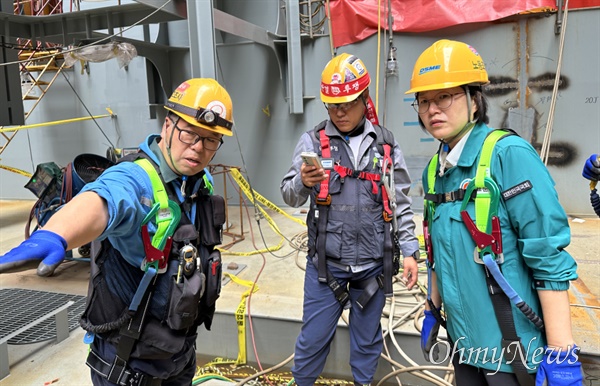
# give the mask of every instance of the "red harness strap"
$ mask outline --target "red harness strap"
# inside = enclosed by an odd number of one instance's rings
[[[373,194],[378,194],[378,186],[377,182],[381,181],[381,175],[362,171],[356,171],[347,167],[335,165],[334,170],[339,173],[340,177],[344,178],[348,176],[355,178],[368,180],[372,182],[372,190]],[[330,170],[324,170],[328,178],[320,182],[320,190],[316,198],[317,204],[324,205],[329,205],[331,201],[331,197],[329,193],[329,184]],[[329,137],[325,134],[325,130],[319,130],[321,150],[321,154],[323,158],[330,158],[331,156]],[[390,208],[389,203],[389,198],[386,189],[382,189],[382,194],[384,209],[384,217],[385,221],[389,222],[394,214]],[[391,148],[389,144],[383,144],[384,153],[383,158],[383,165],[387,165],[384,174],[391,172],[392,167]],[[395,187],[390,188],[395,189]]]
[[[378,174],[361,171],[356,171],[352,169],[339,165],[335,165],[334,169],[340,176],[342,178],[349,176],[360,179],[368,180],[372,182],[372,193],[376,195],[379,191],[378,186],[376,182],[381,181],[381,176]]]
[[[325,172],[327,176],[326,180],[321,181],[320,186],[320,190],[316,198],[317,204],[322,205],[329,205],[331,202],[331,197],[329,193],[329,186],[330,170],[325,169]],[[320,136],[321,154],[323,158],[330,158],[331,156],[330,146],[329,139],[325,133],[325,129],[319,131]]]

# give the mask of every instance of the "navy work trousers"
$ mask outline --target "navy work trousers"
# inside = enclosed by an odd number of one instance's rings
[[[303,324],[296,343],[294,362],[292,373],[298,386],[312,386],[323,370],[343,307],[336,299],[332,290],[327,284],[318,281],[318,271],[309,258],[306,265],[304,289]],[[355,303],[363,291],[359,289],[349,288],[351,306],[349,317],[350,352],[349,360],[355,382],[362,384],[368,384],[372,382],[383,346],[382,328],[380,323],[382,311],[385,304],[385,297],[381,288],[376,292],[362,311]],[[350,280],[359,281],[380,275],[382,271],[382,264],[358,273],[347,272],[335,267],[330,267],[331,273],[344,288]]]

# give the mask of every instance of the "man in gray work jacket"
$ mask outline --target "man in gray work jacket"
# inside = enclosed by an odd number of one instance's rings
[[[292,373],[298,386],[312,385],[323,370],[338,321],[344,308],[350,308],[349,326],[350,338],[350,362],[355,384],[363,385],[372,383],[383,344],[382,330],[380,322],[386,296],[391,296],[391,278],[398,272],[400,250],[405,257],[403,279],[409,289],[416,283],[419,248],[409,197],[410,180],[400,148],[390,131],[378,125],[369,93],[370,77],[362,61],[354,55],[342,54],[328,62],[322,74],[321,97],[330,118],[301,136],[294,153],[292,164],[280,185],[284,201],[293,208],[302,205],[310,198],[310,208],[307,220],[309,238],[304,290],[303,325],[296,344]],[[324,167],[307,166],[301,156],[305,152],[316,152]]]

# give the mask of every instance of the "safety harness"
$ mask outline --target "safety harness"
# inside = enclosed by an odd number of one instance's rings
[[[447,193],[435,194],[436,167],[438,162],[438,153],[433,157],[427,168],[428,191],[425,197],[425,207],[423,224],[428,273],[428,282],[431,283],[431,272],[434,268],[434,257],[429,229],[429,221],[432,220],[436,205],[443,203],[462,200],[460,215],[476,245],[474,252],[474,261],[484,268],[487,286],[502,335],[501,346],[512,360],[509,361],[521,386],[533,386],[534,382],[521,358],[526,358],[525,350],[516,331],[511,305],[511,300],[538,329],[543,330],[543,321],[519,296],[502,274],[500,267],[504,260],[500,224],[498,216],[498,207],[501,194],[496,182],[491,178],[491,156],[496,143],[505,136],[517,134],[507,130],[494,130],[488,134],[484,142],[479,160],[475,178],[470,181],[466,188]],[[431,285],[428,286],[427,301],[436,318],[445,328],[445,323],[431,299],[430,292]],[[474,198],[475,208],[475,223],[471,218],[467,210],[467,204]]]
[[[133,297],[125,317],[130,321],[121,325],[119,332],[120,337],[115,358],[112,364],[107,363],[91,350],[87,359],[87,365],[103,376],[110,382],[120,385],[155,386],[160,385],[162,380],[132,370],[127,366],[135,344],[139,340],[150,303],[158,274],[166,272],[168,260],[172,244],[172,237],[181,217],[181,210],[178,204],[169,199],[163,182],[154,165],[147,158],[138,158],[133,161],[143,168],[148,175],[153,189],[154,205],[142,222],[141,232],[145,253],[145,257],[141,265],[144,274]],[[156,225],[156,231],[152,238],[149,237],[148,224],[152,219]],[[93,334],[87,333],[88,344],[93,340]]]
[[[355,170],[334,163],[333,170],[339,174],[342,180],[347,177],[370,181],[372,185],[372,193],[376,195],[382,188],[383,210],[383,219],[389,225],[384,227],[384,258],[383,277],[378,276],[359,282],[351,282],[350,287],[361,289],[364,291],[356,302],[361,309],[365,307],[368,302],[378,289],[383,287],[385,296],[392,296],[392,277],[399,272],[399,254],[397,220],[395,214],[396,203],[395,196],[395,187],[393,179],[394,169],[391,151],[394,142],[392,133],[378,125],[372,124],[376,131],[378,151],[383,155],[381,174]],[[348,289],[340,285],[327,267],[326,246],[326,233],[331,196],[329,192],[331,169],[324,169],[328,178],[320,182],[320,189],[315,198],[317,223],[316,251],[318,252],[318,280],[323,283],[327,283],[332,290],[339,303],[344,306],[349,299]],[[322,158],[331,158],[330,140],[325,131],[326,122],[323,122],[313,130],[314,139],[319,143]]]
[[[92,322],[90,303],[81,319],[81,326],[88,331],[83,342],[92,343],[96,332],[116,344],[116,355],[112,364],[105,361],[91,349],[87,359],[87,365],[110,382],[120,385],[143,386],[156,386],[161,384],[162,380],[131,369],[128,365],[133,352],[142,353],[144,345],[155,343],[144,341],[144,335],[152,334],[152,340],[167,339],[166,344],[158,349],[169,350],[176,346],[175,340],[187,339],[199,324],[204,323],[209,330],[215,303],[220,291],[221,263],[219,251],[208,248],[220,243],[224,209],[221,196],[198,196],[196,219],[202,226],[199,232],[186,215],[182,215],[182,207],[171,198],[175,196],[161,178],[158,167],[145,153],[140,152],[123,158],[119,161],[132,161],[142,167],[149,176],[153,191],[154,205],[142,221],[141,234],[144,247],[145,257],[141,264],[141,278],[129,305],[123,304],[126,310],[119,318],[113,319],[120,311],[102,321]],[[168,296],[166,309],[158,308],[163,319],[157,320],[157,311],[153,309],[156,299]],[[175,262],[169,263],[169,256],[175,251],[179,252],[179,263],[174,271]],[[168,280],[169,294],[152,293],[159,288],[164,291],[164,280]],[[151,239],[148,230],[148,224],[151,220],[156,226],[156,231]],[[212,190],[212,186],[205,177],[204,181],[207,192]],[[119,253],[117,260],[111,260],[111,265],[123,260]],[[91,299],[102,295],[102,289],[97,295],[90,295]],[[166,272],[165,278],[158,279],[161,274]],[[195,246],[190,240],[199,240]],[[185,210],[187,201],[181,204]]]

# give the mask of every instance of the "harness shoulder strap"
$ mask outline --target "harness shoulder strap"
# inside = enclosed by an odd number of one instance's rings
[[[181,218],[181,210],[178,203],[170,199],[166,184],[164,183],[160,174],[159,166],[143,151],[139,151],[136,153],[129,154],[119,159],[118,163],[125,162],[133,162],[142,167],[149,177],[153,191],[154,206],[143,221],[144,225],[150,220],[151,216],[155,216],[155,221],[157,229],[151,241],[152,246],[160,250],[164,249],[168,237],[171,237]]]
[[[515,134],[507,130],[498,129],[490,132],[487,136],[484,142],[477,169],[476,174],[475,181],[476,187],[485,187],[483,181],[486,176],[491,177],[490,173],[491,163],[491,157],[495,146],[498,141],[506,136]]]
[[[310,132],[312,141],[313,141],[313,147],[317,153],[317,154],[321,155],[320,142],[320,136],[319,132],[325,129],[325,128],[327,121],[326,119],[315,126]]]
[[[435,177],[437,165],[438,163],[439,155],[437,152],[431,159],[428,165],[427,170],[427,181],[428,189],[427,193],[431,194],[435,194],[435,181],[436,177]]]
[[[486,177],[491,178],[491,160],[493,151],[497,142],[502,138],[508,135],[512,135],[512,133],[506,130],[499,130],[501,129],[490,132],[487,136],[483,144],[478,164],[474,181],[474,188],[477,189],[486,188],[485,181]],[[492,198],[490,194],[483,194],[475,196],[475,222],[478,229],[484,232],[488,232],[488,228],[490,213],[490,206]]]
[[[383,281],[383,289],[386,297],[392,296],[393,292],[393,282],[392,278],[399,272],[400,262],[400,258],[399,241],[395,210],[396,206],[393,181],[394,165],[394,161],[392,158],[392,149],[394,145],[394,138],[392,133],[387,129],[377,124],[373,124],[377,139],[376,138],[378,150],[383,156],[381,175],[381,186],[383,206],[383,219],[387,223],[384,229]],[[388,184],[389,192],[385,185],[383,184]]]
[[[526,354],[520,338],[517,334],[510,300],[507,295],[498,284],[494,277],[489,273],[487,268],[484,264],[486,280],[495,313],[502,335],[501,345],[512,359],[511,365],[521,386],[532,386],[534,382],[533,378],[528,372],[522,360]],[[484,142],[478,164],[474,181],[475,188],[486,188],[485,178],[491,179],[491,161],[493,151],[497,142],[504,137],[516,133],[506,130],[494,130],[488,134]],[[476,227],[483,232],[488,232],[492,194],[482,194],[475,197]]]
[[[394,140],[393,133],[385,127],[375,124],[373,124],[377,137],[377,145],[378,149],[382,155],[385,151],[384,148],[385,144],[391,148],[394,146]]]

